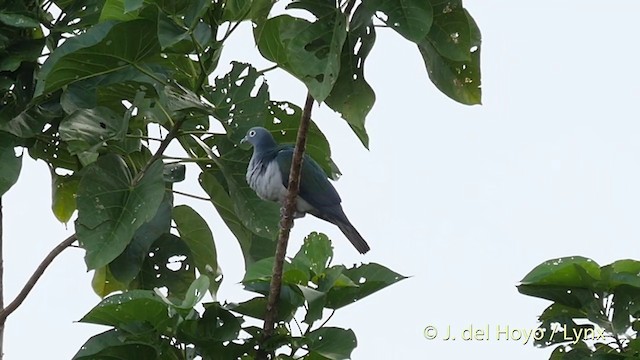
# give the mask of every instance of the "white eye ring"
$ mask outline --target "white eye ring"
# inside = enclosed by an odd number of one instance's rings
[[[250,130],[249,132],[249,136],[252,137],[256,135],[256,131],[254,130]]]

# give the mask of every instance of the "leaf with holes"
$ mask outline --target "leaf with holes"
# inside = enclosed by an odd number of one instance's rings
[[[149,250],[153,243],[161,236],[170,232],[171,228],[171,210],[173,206],[173,194],[168,191],[164,193],[163,199],[158,208],[156,213],[153,218],[141,225],[136,231],[132,239],[123,252],[108,265],[110,271],[117,280],[128,286],[139,274],[145,260],[149,254]]]
[[[249,64],[236,62],[232,62],[232,68],[230,72],[221,77],[215,79],[215,85],[208,88],[204,95],[214,106],[213,114],[225,127],[230,138],[233,143],[238,143],[251,127],[264,124],[268,114],[269,97],[268,86],[263,76],[258,73],[254,67]]]
[[[444,57],[454,61],[471,61],[471,52],[469,51],[472,45],[470,22],[460,0],[431,0],[434,10],[434,22],[427,36],[427,38],[438,52]]]
[[[264,57],[276,63],[281,67],[305,83],[309,91],[316,101],[323,102],[330,93],[337,79],[340,69],[340,53],[346,37],[346,19],[343,13],[329,5],[325,5],[332,10],[323,12],[315,22],[310,22],[304,19],[283,15],[269,19],[254,30],[254,35],[259,50]]]
[[[357,340],[353,331],[332,327],[322,327],[311,332],[304,337],[309,340],[307,344],[309,351],[309,358],[318,359],[318,355],[323,359],[341,360],[351,358],[351,354],[357,345]]]
[[[78,187],[77,199],[78,211],[78,218],[76,222],[76,232],[80,243],[87,251],[85,261],[89,269],[94,269],[104,266],[116,258],[126,247],[130,242],[136,230],[144,223],[154,216],[162,199],[165,190],[162,175],[162,161],[157,161],[151,165],[139,183],[132,186],[132,177],[125,163],[116,155],[110,154],[102,157],[96,162],[87,167]]]
[[[166,303],[152,291],[148,290],[134,290],[110,296],[103,300],[79,321],[86,323],[90,323],[110,326],[136,333],[143,333],[150,330],[158,330],[163,331],[171,320],[170,314],[168,310],[169,305]]]
[[[91,109],[78,109],[61,121],[59,129],[60,138],[67,143],[67,149],[73,156],[83,152],[95,152],[101,147],[106,145],[106,141],[113,140],[123,140],[126,131],[128,126],[128,117],[118,116],[115,112],[108,108],[104,107],[98,107]]]
[[[187,205],[181,205],[174,208],[172,214],[175,223],[180,236],[189,247],[194,257],[194,262],[200,274],[208,275],[211,281],[209,289],[212,295],[215,296],[221,281],[221,271],[218,265],[216,249],[212,233],[207,223],[197,212]]]
[[[291,261],[293,265],[301,269],[310,270],[316,275],[323,274],[333,257],[333,248],[329,239],[325,234],[313,232],[305,238],[303,244],[298,252]]]
[[[352,281],[357,286],[340,286],[340,283],[336,282],[327,295],[327,308],[338,309],[352,303],[406,278],[406,277],[396,273],[381,265],[374,263],[365,264],[344,270],[342,274]]]
[[[187,244],[180,238],[172,234],[164,234],[153,243],[143,264],[138,279],[139,287],[145,289],[150,289],[166,287],[168,293],[166,297],[175,303],[180,303],[185,297],[191,285],[195,279],[195,270],[193,254]]]
[[[436,87],[446,95],[454,100],[467,105],[481,104],[481,85],[480,62],[480,54],[481,38],[480,31],[472,17],[465,11],[470,31],[470,40],[468,52],[470,60],[460,61],[455,61],[443,56],[428,38],[417,44],[426,66],[429,77]]]
[[[382,19],[388,27],[393,29],[408,40],[418,43],[424,39],[432,25],[434,10],[429,1],[421,0],[364,0],[363,4],[371,14],[378,12],[382,12],[387,17]]]
[[[370,16],[365,15],[364,5],[360,5],[356,10],[351,21],[351,27],[342,50],[340,61],[340,72],[335,86],[326,100],[328,106],[342,115],[359,138],[363,145],[368,148],[369,139],[365,127],[365,119],[375,102],[375,93],[364,77],[364,66],[366,58],[373,47],[376,37],[375,29]]]

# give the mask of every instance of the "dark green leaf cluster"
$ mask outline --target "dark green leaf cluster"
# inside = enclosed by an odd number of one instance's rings
[[[252,264],[248,269],[243,282],[246,289],[261,295],[250,300],[237,304],[206,303],[202,314],[193,308],[202,298],[210,286],[208,276],[201,276],[192,282],[182,297],[166,298],[161,291],[135,290],[111,296],[105,299],[80,321],[106,325],[114,328],[90,339],[73,359],[95,359],[118,355],[123,359],[191,359],[199,355],[204,359],[244,359],[253,356],[262,335],[262,329],[250,324],[249,318],[264,320],[266,301],[274,258],[267,258]],[[405,278],[379,264],[366,264],[347,269],[340,265],[330,266],[333,253],[330,241],[324,234],[312,233],[307,237],[298,253],[286,263],[280,300],[278,305],[279,325],[274,336],[266,344],[267,350],[276,352],[284,359],[304,357],[310,359],[347,359],[357,344],[354,331],[323,326],[335,311]],[[315,325],[324,318],[322,325]]]
[[[565,359],[569,360],[590,358],[599,359],[618,359],[637,358],[640,354],[640,341],[637,337],[640,321],[640,262],[633,260],[621,260],[602,267],[591,259],[576,256],[549,260],[539,265],[525,276],[518,288],[520,293],[550,300],[554,303],[546,308],[539,318],[541,323],[535,343],[538,347],[560,344],[553,352],[551,359],[556,360]]]

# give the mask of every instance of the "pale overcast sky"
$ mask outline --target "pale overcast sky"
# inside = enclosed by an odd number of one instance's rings
[[[329,324],[354,329],[359,341],[352,359],[406,359],[449,358],[548,359],[550,351],[517,341],[496,340],[497,326],[531,330],[548,302],[520,295],[514,286],[530,269],[550,258],[574,255],[589,256],[602,265],[624,258],[640,258],[636,245],[640,236],[640,123],[636,112],[640,94],[640,75],[635,66],[640,54],[636,40],[640,1],[523,1],[469,0],[464,2],[482,30],[483,106],[466,107],[446,98],[430,83],[417,49],[392,31],[379,30],[377,42],[366,65],[366,76],[377,93],[377,101],[367,120],[372,150],[366,151],[339,116],[324,107],[312,116],[330,140],[334,157],[344,176],[335,184],[342,196],[344,209],[373,249],[361,257],[335,227],[310,216],[296,222],[289,252],[294,255],[304,235],[313,230],[325,232],[334,240],[336,263],[378,262],[410,278],[337,312]],[[68,249],[55,261],[20,309],[9,318],[5,335],[5,359],[69,359],[90,336],[106,328],[75,322],[100,301],[90,288],[91,273],[86,273],[81,249]],[[6,301],[10,302],[45,255],[74,230],[57,223],[50,210],[50,179],[46,166],[25,156],[19,183],[4,196]],[[177,203],[190,203],[206,217],[212,227],[225,279],[218,299],[235,302],[248,298],[239,285],[243,267],[239,247],[210,204],[177,197]],[[259,60],[246,25],[232,37],[245,45],[227,48],[220,63],[221,72],[229,70],[228,61],[236,59],[254,62],[259,69],[269,64]],[[422,333],[427,325],[459,332],[471,326],[491,329],[489,341],[460,341],[426,340]],[[268,76],[272,98],[304,103],[305,89],[287,74],[272,72]],[[178,190],[202,194],[192,168],[187,181],[176,186]]]

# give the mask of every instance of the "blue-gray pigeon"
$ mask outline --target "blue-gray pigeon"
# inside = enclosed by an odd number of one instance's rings
[[[265,200],[276,201],[283,204],[286,196],[290,169],[294,147],[290,145],[279,145],[267,129],[260,127],[252,127],[240,143],[249,142],[253,147],[253,154],[249,163],[246,175],[247,182],[260,198]],[[320,166],[312,158],[305,154],[302,163],[300,185],[294,217],[301,217],[308,213],[338,226],[343,233],[358,251],[363,254],[371,249],[367,243],[347,218],[340,204],[342,200]]]

